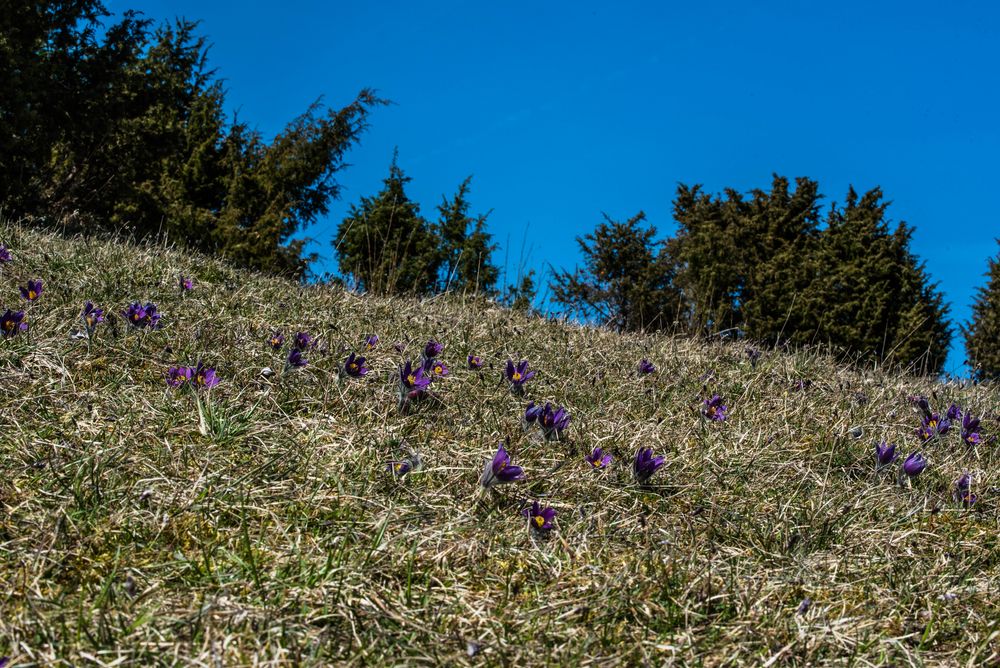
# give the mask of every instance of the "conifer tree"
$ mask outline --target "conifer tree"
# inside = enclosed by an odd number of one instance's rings
[[[484,230],[488,213],[473,217],[469,215],[469,203],[467,198],[472,176],[462,182],[452,199],[443,198],[442,203],[438,206],[439,218],[436,229],[441,257],[441,288],[460,292],[472,291],[491,296],[496,294],[496,284],[499,277],[499,269],[491,262],[491,255],[497,246],[491,243],[492,236]]]
[[[593,232],[577,240],[584,258],[584,266],[572,272],[564,271],[557,273],[551,286],[554,300],[578,314],[627,331],[671,328],[683,308],[680,296],[673,284],[673,267],[669,261],[663,242],[656,240],[656,229],[652,226],[644,228],[645,214],[640,212],[625,222],[616,221],[604,214],[604,220]]]
[[[334,244],[341,273],[352,278],[359,287],[369,292],[381,294],[432,294],[437,287],[441,258],[438,239],[430,225],[419,213],[419,205],[409,199],[405,192],[405,184],[410,181],[398,165],[398,150],[394,155],[383,189],[373,197],[362,197],[360,203],[352,206],[346,218],[340,223]]]
[[[1000,253],[996,257],[988,260],[987,283],[979,288],[973,304],[971,322],[962,328],[968,364],[972,369],[975,378],[982,380],[1000,378]]]

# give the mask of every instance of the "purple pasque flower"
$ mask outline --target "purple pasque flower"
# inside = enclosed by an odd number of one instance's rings
[[[717,421],[722,421],[726,420],[727,416],[728,407],[722,404],[723,400],[720,396],[716,394],[709,399],[704,400],[701,410],[702,415],[708,420]]]
[[[426,360],[432,360],[443,352],[444,345],[432,339],[428,341],[423,350],[423,358]]]
[[[548,507],[542,508],[537,500],[532,502],[532,507],[523,509],[521,514],[529,520],[529,524],[533,530],[540,532],[546,532],[554,528],[553,522],[556,515],[555,509]]]
[[[191,370],[191,382],[195,388],[204,388],[209,389],[216,386],[220,381],[214,368],[205,366],[200,360],[194,369]]]
[[[5,264],[13,261],[13,257],[9,249],[6,245],[0,244],[0,264]]]
[[[10,337],[14,336],[20,332],[27,331],[29,325],[25,321],[25,311],[13,311],[8,308],[0,318],[0,334],[5,337]]]
[[[379,336],[374,334],[369,336],[365,339],[365,344],[366,350],[371,351],[376,347],[380,340]]]
[[[351,352],[344,362],[344,370],[347,375],[356,378],[364,377],[369,371],[365,364],[366,358],[361,356],[356,356],[355,352]]]
[[[482,359],[479,355],[469,354],[467,360],[469,369],[476,370],[481,369],[484,363]]]
[[[432,379],[440,377],[448,376],[450,372],[446,365],[439,360],[430,358],[424,360],[422,367],[426,375]]]
[[[938,413],[934,413],[922,420],[922,425],[916,431],[917,435],[925,442],[926,442],[939,435],[943,435],[949,431],[951,427],[951,421],[947,418],[941,418]]]
[[[293,348],[298,350],[304,352],[315,347],[316,345],[315,339],[306,332],[297,332],[292,342]]]
[[[961,436],[962,440],[968,445],[974,447],[982,442],[982,438],[979,432],[980,423],[980,419],[973,417],[971,413],[966,412],[963,418],[963,422]]]
[[[431,382],[431,378],[427,377],[422,366],[413,366],[411,361],[407,360],[404,366],[400,368],[400,404],[403,408],[407,402],[411,400],[417,400],[424,397]]]
[[[561,438],[563,432],[568,426],[570,420],[570,416],[563,407],[558,407],[554,410],[551,404],[547,402],[538,415],[538,423],[543,430],[544,435],[546,439],[552,440]]]
[[[585,460],[595,469],[603,469],[608,467],[612,460],[612,454],[605,454],[601,447],[596,447],[589,455],[585,456]]]
[[[962,411],[960,407],[956,404],[952,403],[949,407],[947,411],[946,416],[949,421],[953,422],[962,417]]]
[[[161,314],[157,312],[157,308],[155,304],[149,302],[144,305],[139,302],[134,302],[128,306],[122,314],[129,323],[131,325],[137,328],[147,328],[154,329],[158,328]]]
[[[928,466],[928,462],[925,457],[918,452],[914,452],[907,457],[902,466],[903,471],[908,477],[913,478],[917,476]]]
[[[188,291],[192,290],[194,286],[192,278],[179,275],[179,288],[182,293]]]
[[[896,444],[889,444],[884,441],[882,443],[875,446],[877,463],[877,468],[880,469],[890,464],[898,459],[899,455],[896,451]]]
[[[633,472],[635,480],[640,484],[646,483],[649,479],[665,462],[665,457],[661,456],[654,457],[652,448],[640,448],[635,456],[633,464]]]
[[[89,334],[92,334],[98,324],[104,322],[104,313],[102,309],[96,307],[93,303],[88,300],[85,304],[82,312],[81,317]]]
[[[19,288],[22,298],[29,301],[36,301],[43,291],[43,282],[39,279],[34,280],[28,280],[26,287],[21,287]]]
[[[289,353],[286,360],[285,369],[287,371],[293,368],[301,368],[307,366],[308,360],[302,355],[302,351],[296,348],[292,348]]]
[[[639,375],[646,375],[654,373],[657,370],[655,365],[646,359],[641,359],[638,366],[638,371]]]
[[[961,503],[967,508],[973,506],[977,500],[977,496],[971,491],[972,485],[972,475],[966,471],[956,482],[953,493],[953,497],[956,501]]]
[[[537,405],[532,401],[527,405],[524,415],[524,422],[526,427],[527,427],[535,423],[538,419],[544,407]]]
[[[928,399],[923,396],[911,396],[907,398],[918,407],[926,418],[930,418],[932,414]]]
[[[166,375],[166,381],[169,387],[176,389],[179,388],[191,380],[193,371],[190,367],[178,366],[168,368]]]
[[[511,459],[502,442],[492,460],[487,462],[480,479],[480,484],[483,488],[488,489],[495,485],[508,483],[524,479],[525,475],[521,467],[511,464]]]
[[[275,329],[270,336],[268,341],[273,350],[280,350],[283,345],[285,341],[285,338],[281,332]]]
[[[513,359],[508,359],[506,366],[505,373],[507,379],[510,384],[511,390],[517,394],[523,393],[524,389],[524,384],[529,380],[535,376],[534,372],[528,370],[528,360],[523,360],[515,366]]]

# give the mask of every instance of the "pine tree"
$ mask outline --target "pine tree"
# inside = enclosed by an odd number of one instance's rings
[[[488,213],[473,217],[469,215],[469,203],[467,198],[472,176],[464,180],[451,200],[444,198],[438,207],[439,219],[435,229],[439,239],[439,251],[441,255],[442,289],[464,292],[470,291],[492,296],[496,294],[496,284],[499,277],[499,269],[491,263],[491,255],[497,246],[491,243],[492,236],[484,230]]]
[[[971,368],[975,378],[982,380],[1000,378],[1000,252],[997,257],[988,259],[987,284],[979,288],[972,307],[972,318],[970,323],[962,328],[968,364]]]
[[[419,214],[419,205],[409,199],[405,192],[405,184],[411,180],[398,167],[398,151],[394,156],[383,189],[373,197],[362,197],[360,203],[352,206],[346,218],[340,223],[334,244],[341,273],[350,277],[361,289],[380,294],[432,294],[436,291],[441,259],[438,239],[429,223]]]
[[[683,309],[680,296],[673,284],[673,269],[662,242],[656,240],[656,229],[652,226],[642,228],[646,215],[641,212],[624,222],[618,222],[605,215],[604,220],[593,232],[577,240],[584,258],[584,267],[557,273],[551,286],[554,300],[578,314],[627,331],[671,328]]]

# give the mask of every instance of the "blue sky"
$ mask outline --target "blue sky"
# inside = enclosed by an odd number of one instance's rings
[[[1000,176],[1000,4],[980,2],[708,2],[704,3],[510,2],[292,2],[278,10],[272,1],[111,0],[110,10],[139,9],[152,19],[198,18],[211,42],[210,62],[226,81],[229,106],[269,137],[321,95],[330,106],[343,106],[363,87],[372,87],[395,103],[372,114],[370,130],[348,157],[352,166],[338,176],[345,192],[326,221],[306,231],[325,260],[316,266],[318,272],[336,269],[329,241],[351,203],[379,189],[397,145],[400,165],[412,179],[408,192],[426,215],[469,174],[474,175],[472,201],[475,212],[491,210],[488,227],[502,247],[496,259],[507,260],[510,283],[520,263],[545,275],[549,266],[570,268],[580,260],[575,237],[591,231],[604,213],[623,219],[642,209],[663,235],[672,233],[671,202],[677,182],[704,184],[706,190],[768,188],[772,172],[816,179],[828,201],[842,201],[849,183],[862,192],[878,184],[893,203],[888,214],[917,228],[912,246],[947,296],[955,323],[964,321],[1000,234],[1000,213],[989,203]],[[958,335],[947,370],[959,370],[964,357]]]

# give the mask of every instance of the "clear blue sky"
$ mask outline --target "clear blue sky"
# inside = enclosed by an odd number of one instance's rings
[[[329,241],[351,202],[378,191],[396,145],[401,168],[413,179],[408,192],[426,215],[470,173],[474,211],[493,210],[489,225],[513,274],[523,253],[528,268],[571,267],[580,259],[574,238],[590,231],[604,213],[623,219],[641,209],[664,235],[672,233],[671,202],[677,182],[702,183],[708,190],[769,188],[772,173],[815,178],[827,200],[842,201],[849,183],[862,191],[879,184],[892,202],[889,216],[917,227],[912,247],[946,294],[955,323],[966,321],[975,288],[984,282],[987,258],[996,254],[1000,215],[993,201],[1000,174],[1000,4],[985,2],[713,2],[697,3],[521,2],[300,2],[110,0],[112,12],[133,7],[158,20],[181,16],[202,21],[201,31],[213,44],[209,60],[227,82],[229,106],[269,137],[321,95],[331,106],[343,106],[363,87],[373,87],[396,104],[373,113],[370,130],[348,157],[352,165],[338,179],[346,190],[326,221],[307,231],[323,259],[316,271],[335,269]],[[947,370],[959,370],[964,356],[957,335]]]

